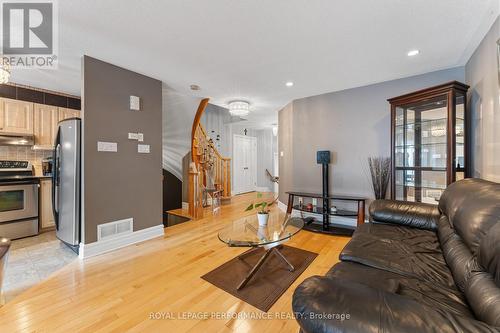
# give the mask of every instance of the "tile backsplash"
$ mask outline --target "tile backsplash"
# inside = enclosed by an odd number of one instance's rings
[[[33,166],[34,166],[36,175],[42,175],[42,159],[48,157],[52,156],[52,150],[34,150],[30,147],[24,146],[20,147],[12,146],[0,146],[0,160],[30,161]]]

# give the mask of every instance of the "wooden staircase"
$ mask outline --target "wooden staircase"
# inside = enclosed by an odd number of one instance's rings
[[[231,196],[231,188],[230,159],[222,156],[216,148],[212,140],[207,134],[204,128],[200,122],[201,117],[208,103],[208,99],[203,99],[200,103],[196,114],[193,123],[191,139],[191,153],[192,161],[190,165],[189,176],[188,193],[189,213],[194,220],[203,217],[204,207],[208,202],[203,199],[210,196],[212,201],[219,200],[223,203],[230,202]]]

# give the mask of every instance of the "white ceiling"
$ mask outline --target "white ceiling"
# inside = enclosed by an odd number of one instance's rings
[[[356,0],[209,0],[59,0],[59,70],[19,70],[12,73],[13,82],[79,95],[81,55],[86,54],[161,80],[169,87],[181,93],[194,94],[189,89],[189,84],[199,84],[202,89],[196,95],[211,97],[212,103],[224,106],[231,100],[240,98],[250,101],[252,109],[250,122],[268,126],[277,120],[276,111],[293,99],[349,88],[456,66],[464,65],[499,13],[499,0]],[[405,55],[410,49],[420,49],[420,55],[410,58]],[[296,84],[291,89],[285,86],[285,81],[292,81]]]

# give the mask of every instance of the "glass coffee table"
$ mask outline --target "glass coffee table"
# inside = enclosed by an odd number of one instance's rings
[[[287,215],[274,214],[270,214],[267,226],[259,226],[256,214],[241,218],[232,222],[218,233],[218,239],[232,247],[249,247],[254,248],[237,257],[241,259],[259,249],[264,248],[265,252],[258,261],[256,265],[251,269],[243,281],[237,287],[238,290],[242,289],[261,267],[269,256],[274,253],[286,264],[290,271],[294,271],[295,268],[279,250],[281,244],[289,239],[304,227],[304,221],[300,218],[294,218]]]

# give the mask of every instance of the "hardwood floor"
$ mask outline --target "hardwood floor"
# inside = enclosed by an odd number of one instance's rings
[[[264,313],[217,288],[199,277],[243,252],[246,248],[230,248],[218,240],[216,232],[236,217],[255,213],[243,212],[245,207],[255,199],[255,193],[235,197],[230,205],[222,207],[221,214],[216,217],[208,216],[201,220],[184,223],[165,229],[164,237],[151,240],[83,261],[78,260],[70,264],[0,308],[0,332],[208,332],[298,332],[298,326],[291,313],[291,297],[296,286],[308,276],[324,274],[338,259],[339,252],[350,238],[330,236],[301,231],[286,244],[320,254],[267,313],[267,319],[256,319],[251,316],[258,316]],[[213,316],[236,312],[238,315],[218,319]],[[273,207],[274,213],[278,213],[278,207]]]

